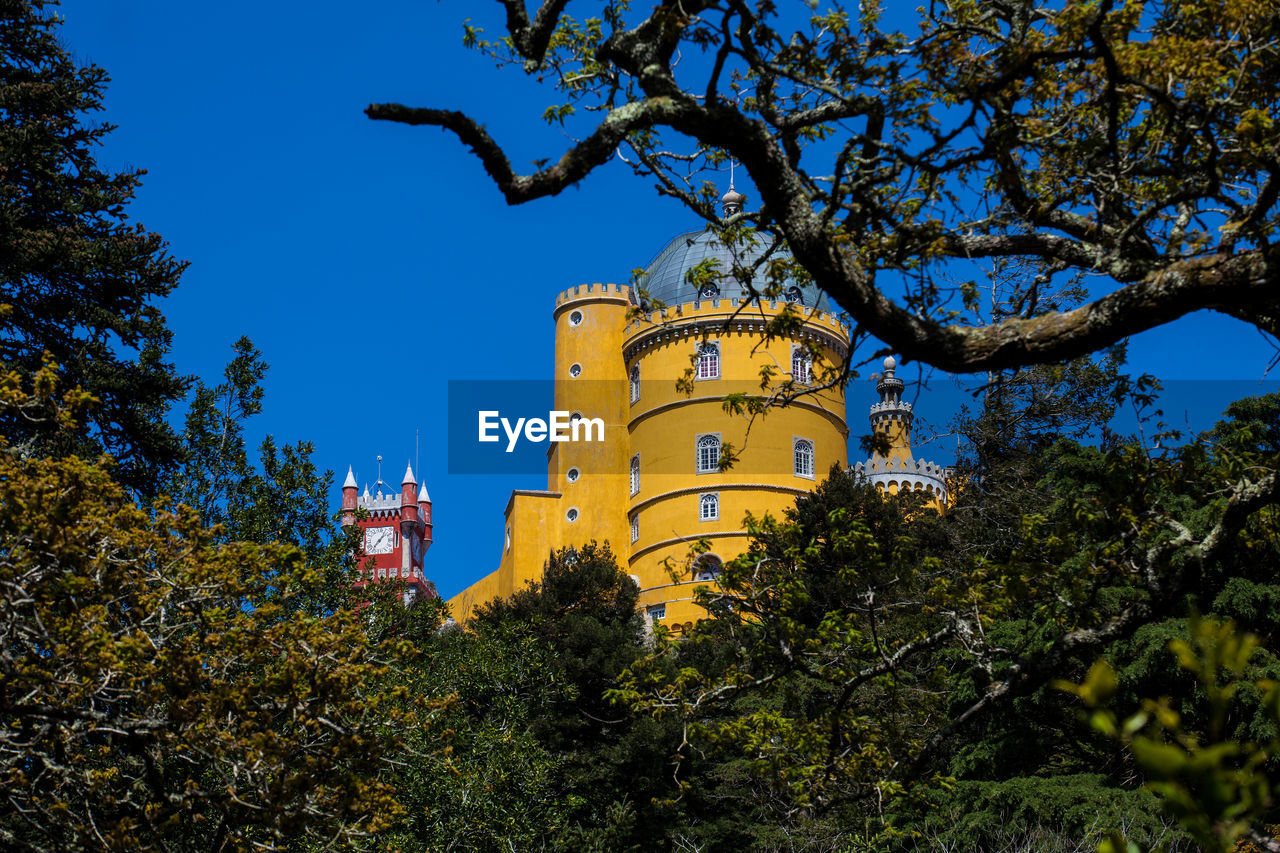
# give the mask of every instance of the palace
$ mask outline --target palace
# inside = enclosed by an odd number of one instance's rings
[[[554,410],[604,426],[602,440],[550,443],[546,490],[513,490],[507,505],[498,568],[449,600],[454,617],[464,622],[476,605],[512,594],[539,577],[551,551],[592,541],[606,542],[640,589],[640,604],[650,619],[682,632],[705,614],[695,603],[695,588],[713,581],[721,565],[747,549],[746,515],[779,517],[834,467],[847,468],[848,429],[843,389],[820,384],[821,368],[840,367],[849,356],[849,333],[820,289],[788,284],[781,300],[753,300],[731,271],[759,260],[759,248],[730,250],[708,229],[675,236],[640,275],[634,288],[615,284],[580,285],[558,295],[552,314],[555,331]],[[431,541],[430,501],[408,470],[400,494],[357,495],[354,477],[344,485],[344,523],[352,523],[356,507],[366,509],[365,552],[375,556],[372,580],[404,580],[416,596],[435,596],[422,570],[422,556]],[[881,400],[870,408],[872,429],[886,438],[878,452],[852,468],[887,494],[909,489],[925,492],[936,507],[946,508],[946,469],[912,456],[911,438],[914,416],[890,357],[876,385]],[[729,395],[760,393],[762,371],[804,393],[757,419],[725,411]],[[731,188],[722,200],[726,217],[738,212],[746,199]],[[766,331],[784,311],[792,315],[785,336]],[[733,451],[733,465],[721,467],[722,456]],[[712,281],[704,274],[710,264],[719,272]]]
[[[558,295],[552,314],[555,326],[554,408],[605,422],[604,442],[552,444],[548,453],[546,490],[514,490],[506,506],[502,550],[497,569],[449,600],[455,617],[464,621],[475,605],[509,595],[538,578],[551,550],[592,540],[609,543],[620,563],[640,587],[640,603],[649,618],[681,630],[705,614],[694,602],[694,588],[713,580],[721,564],[747,549],[746,514],[779,516],[835,466],[846,467],[849,432],[842,390],[820,388],[754,420],[724,411],[727,394],[760,392],[761,367],[799,387],[813,382],[814,363],[839,366],[848,356],[849,336],[823,293],[814,287],[785,286],[785,300],[752,302],[730,270],[758,259],[758,250],[729,250],[709,230],[680,234],[665,247],[631,287],[614,284],[579,285]],[[889,363],[872,423],[889,436],[893,452],[858,465],[881,489],[921,488],[946,501],[942,469],[913,459],[910,452],[911,404],[900,401],[901,384]],[[784,310],[796,315],[788,337],[766,336],[766,326]],[[736,213],[746,199],[731,188],[722,200],[726,216]],[[721,274],[716,284],[689,273],[712,260]],[[736,452],[735,464],[721,471],[721,452],[731,446]],[[676,387],[681,376],[689,376],[692,393]],[[703,540],[710,548],[695,556],[690,549]]]

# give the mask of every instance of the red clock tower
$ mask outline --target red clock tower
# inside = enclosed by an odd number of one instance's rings
[[[424,557],[433,540],[432,507],[426,488],[417,484],[411,466],[407,466],[399,494],[394,493],[380,478],[375,485],[376,492],[371,494],[366,484],[363,494],[357,495],[358,488],[351,467],[343,486],[342,525],[358,524],[363,532],[363,551],[366,556],[356,587],[363,587],[365,583],[400,581],[406,585],[405,603],[438,597],[434,584],[426,579],[423,570]],[[368,514],[358,521],[356,517],[356,509],[363,509]]]

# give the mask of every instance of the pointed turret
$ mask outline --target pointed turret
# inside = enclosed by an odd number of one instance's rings
[[[425,482],[419,486],[417,499],[419,510],[419,527],[422,536],[424,553],[430,546],[433,540],[432,506]]]
[[[343,498],[342,503],[342,525],[347,526],[355,522],[355,511],[358,503],[357,484],[353,473],[353,469],[350,465],[348,473],[342,487]]]
[[[417,483],[410,464],[407,465],[401,486],[401,522],[403,533],[406,537],[410,535],[412,527],[418,522]]]

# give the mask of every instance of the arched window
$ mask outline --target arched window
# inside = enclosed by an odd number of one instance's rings
[[[700,343],[697,353],[696,366],[696,378],[700,380],[718,378],[720,374],[720,351],[718,342],[714,341]]]
[[[631,542],[633,543],[637,541],[639,537],[639,525],[638,514],[632,516],[630,520],[630,524]]]
[[[804,304],[802,291],[799,287],[794,285],[786,289],[785,296],[786,301],[802,305]]]
[[[707,282],[702,285],[699,291],[699,296],[703,299],[715,299],[719,297],[720,289],[718,285],[712,282]]]
[[[715,581],[722,569],[722,561],[715,554],[703,554],[696,559],[693,566],[694,581],[706,582]]]
[[[791,370],[793,383],[808,384],[812,382],[812,358],[810,353],[804,346],[792,345],[792,365]]]
[[[631,458],[630,465],[630,494],[634,496],[640,491],[640,455],[636,454]]]
[[[630,375],[630,402],[634,405],[640,398],[640,366],[637,364],[631,368]]]
[[[719,501],[718,494],[714,493],[702,494],[699,499],[699,517],[700,521],[707,521],[718,520],[719,514]]]
[[[812,441],[797,438],[794,442],[794,474],[801,477],[814,478],[814,449]]]
[[[718,434],[706,434],[698,436],[696,443],[696,467],[697,473],[710,473],[719,471],[721,442]]]

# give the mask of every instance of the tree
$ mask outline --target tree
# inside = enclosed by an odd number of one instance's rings
[[[56,38],[57,19],[47,12],[47,0],[1,0],[0,5],[0,235],[0,369],[30,376],[41,368],[46,351],[56,360],[62,388],[81,387],[96,399],[82,415],[78,431],[49,431],[47,421],[32,423],[7,412],[0,428],[13,444],[38,454],[77,454],[90,459],[105,451],[115,457],[117,479],[129,487],[152,492],[180,452],[175,434],[164,421],[170,404],[182,397],[186,383],[166,360],[171,336],[155,303],[175,286],[185,265],[169,256],[161,237],[127,221],[125,208],[140,182],[141,170],[106,173],[95,163],[94,150],[113,127],[88,123],[88,116],[101,109],[107,74],[96,66],[78,66]]]
[[[326,613],[346,604],[358,532],[353,529],[344,533],[335,522],[329,500],[333,471],[318,471],[311,457],[313,446],[305,440],[279,446],[271,435],[264,438],[253,461],[243,436],[248,421],[261,411],[265,394],[262,384],[268,369],[262,354],[247,337],[242,337],[232,345],[234,355],[225,368],[222,381],[212,386],[197,380],[181,438],[183,462],[165,487],[170,497],[195,509],[206,527],[217,526],[222,542],[289,543],[300,549],[306,561],[319,570],[309,596],[294,596],[294,603],[307,606],[314,613]]]
[[[643,652],[641,619],[636,610],[638,591],[632,579],[619,570],[609,547],[590,543],[550,554],[541,578],[507,599],[496,599],[478,608],[463,631],[455,629],[423,636],[423,657],[398,674],[410,694],[430,696],[448,703],[438,722],[447,748],[434,748],[430,733],[423,744],[411,738],[401,779],[409,812],[394,842],[412,848],[487,850],[512,849],[614,850],[643,849],[646,840],[662,837],[664,812],[651,801],[673,794],[668,768],[674,737],[670,727],[611,706],[606,697],[618,674]]]
[[[1236,740],[1238,756],[1274,740],[1274,725],[1262,689],[1241,697],[1226,732],[1206,714],[1197,683],[1179,671],[1165,647],[1188,636],[1187,618],[1197,612],[1235,620],[1242,628],[1270,638],[1280,593],[1271,478],[1277,466],[1280,401],[1266,397],[1233,405],[1229,419],[1193,443],[1159,450],[1117,435],[1095,448],[1055,435],[1092,411],[1105,416],[1111,390],[1133,387],[1109,367],[1074,365],[1062,371],[1038,371],[1040,388],[1065,385],[1075,405],[1049,409],[1024,376],[1017,406],[1002,392],[968,430],[984,447],[945,517],[933,517],[909,496],[889,499],[837,471],[782,520],[754,519],[752,547],[702,593],[713,616],[680,643],[659,648],[624,675],[618,696],[637,707],[681,719],[688,741],[680,755],[711,751],[737,755],[767,788],[779,827],[815,819],[877,845],[894,846],[922,831],[968,845],[997,841],[981,833],[1022,828],[1080,838],[1105,814],[1150,841],[1166,831],[1150,795],[1137,788],[1153,774],[1085,723],[1051,683],[1083,680],[1099,654],[1109,658],[1117,675],[1121,708],[1156,702],[1178,716],[1184,742]],[[1259,651],[1247,676],[1253,684],[1276,677],[1275,657]],[[1275,822],[1261,797],[1249,816]]]
[[[187,507],[140,510],[101,467],[78,458],[36,459],[17,453],[0,437],[0,774],[5,792],[0,814],[0,840],[11,850],[234,850],[343,847],[389,825],[402,810],[386,775],[403,730],[426,723],[431,709],[386,687],[386,666],[412,655],[412,647],[369,637],[370,614],[341,610],[318,617],[291,605],[314,584],[314,570],[290,544],[225,543]],[[84,398],[82,392],[60,405],[54,397],[55,373],[51,366],[36,374],[33,391],[24,391],[15,371],[0,386],[0,407],[34,413],[53,407],[59,414],[49,428],[72,427],[67,407]]]
[[[859,332],[873,335],[904,356],[960,373],[1076,357],[1201,308],[1225,312],[1272,334],[1280,330],[1274,236],[1280,192],[1280,63],[1280,19],[1273,6],[1213,0],[1162,0],[1146,3],[1022,0],[935,4],[904,20],[873,1],[848,12],[840,3],[790,4],[736,0],[668,0],[634,10],[625,1],[604,4],[599,17],[578,21],[565,13],[567,0],[545,0],[531,16],[523,0],[503,0],[505,35],[493,39],[468,20],[463,41],[550,86],[547,121],[563,124],[575,138],[567,149],[528,175],[517,174],[501,145],[470,115],[453,110],[373,103],[366,111],[371,118],[445,128],[471,147],[508,201],[515,204],[559,193],[621,153],[639,173],[716,225],[715,186],[702,178],[731,158],[751,174],[761,203],[727,220],[787,246],[799,267],[851,314]],[[1079,276],[1089,276],[1093,298],[1080,307],[1046,307],[1045,293]],[[983,310],[978,297],[989,286],[1014,310],[1001,315]]]

